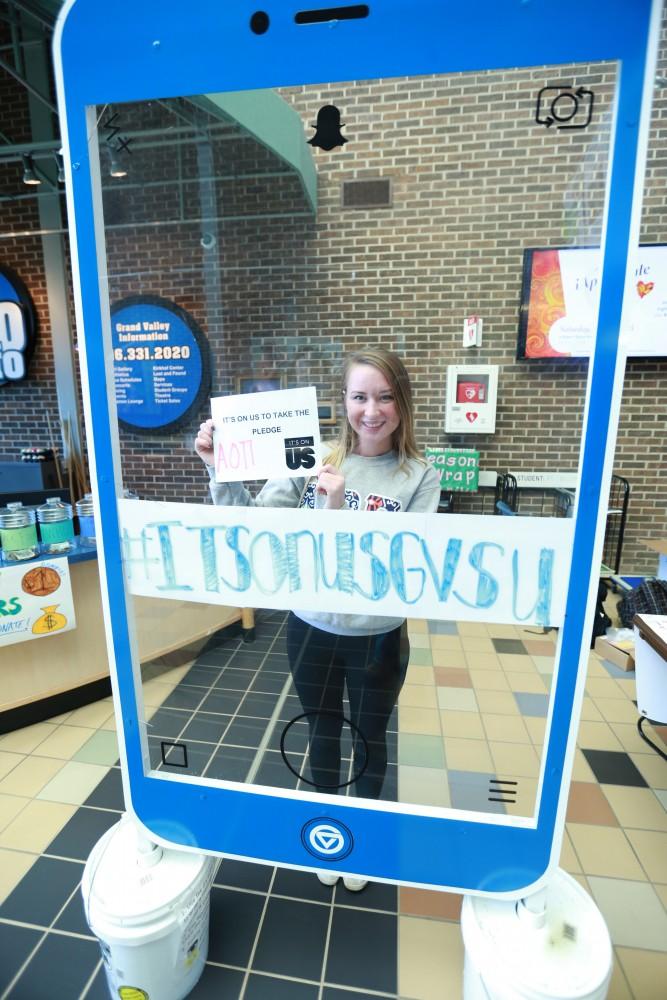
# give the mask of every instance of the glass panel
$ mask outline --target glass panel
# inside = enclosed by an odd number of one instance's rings
[[[315,388],[325,458],[350,423],[353,453],[324,485],[338,499],[344,474],[348,513],[440,510],[413,523],[440,541],[466,522],[511,538],[517,513],[526,533],[548,517],[535,536],[558,534],[559,558],[567,556],[570,536],[560,523],[572,517],[587,372],[587,359],[566,356],[589,312],[597,259],[554,251],[599,245],[616,67],[602,64],[329,84],[98,107],[98,136],[124,488],[143,502],[210,503],[208,473],[192,446],[199,425],[210,417],[209,398],[293,388],[308,409],[307,386]],[[477,600],[447,604],[446,617],[348,614],[325,584],[317,592],[318,610],[240,608],[216,602],[222,547],[240,590],[248,556],[242,534],[193,532],[192,559],[209,560],[211,604],[176,589],[170,534],[154,528],[148,556],[145,537],[127,531],[124,552],[130,581],[136,564],[160,563],[161,595],[132,597],[141,661],[144,718],[152,768],[171,773],[510,816],[534,814],[559,634],[550,619],[524,615],[535,594],[537,541],[530,585],[514,597],[515,615],[490,614],[497,579],[477,565]],[[399,388],[377,359],[351,367],[344,396],[340,373],[351,352],[396,351],[410,372],[417,453],[428,450],[442,484],[414,458],[404,476],[392,448],[409,422]],[[264,480],[221,486],[214,496],[225,504],[303,507],[301,524],[327,501],[312,478],[289,479],[261,494]],[[253,555],[266,594],[296,570],[279,566],[266,535]],[[220,424],[217,458],[222,474],[237,480],[250,452],[229,449]],[[382,588],[386,566],[375,562],[373,586]],[[405,588],[416,587],[421,565],[403,576]],[[289,441],[295,463],[309,443]],[[487,543],[488,568],[501,556]],[[501,569],[509,581],[513,571],[508,555]],[[262,407],[278,414],[276,396]],[[292,513],[275,512],[275,525]]]

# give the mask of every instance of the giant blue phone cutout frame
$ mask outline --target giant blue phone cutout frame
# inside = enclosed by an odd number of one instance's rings
[[[101,523],[98,531],[101,580],[128,807],[157,839],[200,850],[306,868],[319,866],[301,840],[310,823],[330,822],[353,839],[330,869],[381,879],[512,897],[539,888],[557,863],[586,668],[593,609],[603,534],[604,502],[609,486],[624,367],[618,348],[628,249],[638,244],[641,195],[661,6],[659,0],[610,0],[602,8],[596,0],[481,0],[464,5],[434,0],[374,0],[365,19],[297,25],[293,14],[310,5],[271,1],[261,7],[271,16],[270,31],[258,36],[248,26],[258,4],[201,0],[186,7],[179,0],[101,5],[94,0],[68,0],[59,16],[54,43],[66,169],[77,311],[91,467]],[[505,820],[492,814],[478,822],[429,814],[415,806],[359,805],[354,799],[326,800],[253,786],[219,787],[145,772],[137,709],[117,510],[119,463],[114,404],[107,387],[113,385],[99,167],[96,161],[95,105],[309,83],[605,60],[618,60],[619,70],[607,185],[598,334],[587,396],[570,580],[538,807],[534,818]]]

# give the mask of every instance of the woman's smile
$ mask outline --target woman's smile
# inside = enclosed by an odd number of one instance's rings
[[[357,437],[356,453],[368,457],[384,454],[393,449],[393,435],[399,426],[400,420],[394,394],[384,375],[374,366],[367,364],[357,364],[350,369],[345,394],[345,401],[347,418]]]

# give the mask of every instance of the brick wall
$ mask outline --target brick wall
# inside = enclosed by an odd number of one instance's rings
[[[337,398],[336,369],[345,353],[373,342],[401,351],[413,375],[420,443],[479,447],[483,469],[576,470],[587,365],[584,360],[515,361],[523,248],[591,244],[599,240],[613,68],[598,65],[587,69],[527,70],[281,90],[281,96],[298,112],[308,138],[319,107],[330,102],[341,108],[348,144],[330,153],[314,150],[318,176],[318,218],[308,218],[300,187],[268,151],[199,115],[199,128],[213,127],[210,144],[199,149],[193,141],[159,147],[149,138],[134,146],[128,179],[104,182],[111,301],[133,294],[164,295],[192,313],[209,336],[212,348],[214,394],[233,391],[235,375],[284,373],[288,386],[316,384],[321,401]],[[623,564],[627,571],[651,571],[655,561],[638,540],[667,530],[662,434],[667,406],[659,389],[667,371],[667,361],[638,359],[628,363],[614,470],[631,481],[632,491]],[[192,456],[191,442],[205,409],[178,433],[157,438],[120,432],[125,484],[156,499],[203,499],[206,490],[200,462]],[[444,435],[444,393],[447,365],[471,360],[501,365],[496,435],[452,437]],[[542,84],[575,80],[595,90],[595,116],[588,130],[554,133],[533,123],[535,97]],[[665,122],[667,90],[656,92],[641,240],[658,243],[664,234]],[[393,202],[389,208],[341,209],[343,180],[390,177]],[[184,124],[173,111],[156,105],[121,109],[124,130]],[[473,311],[484,316],[484,345],[464,355],[460,342],[463,318]],[[27,409],[26,432],[31,441],[44,406]],[[204,231],[216,236],[215,248],[205,251],[200,242]],[[27,407],[32,407],[30,391],[14,386]],[[39,293],[38,266],[31,286]],[[201,222],[202,211],[216,221]]]

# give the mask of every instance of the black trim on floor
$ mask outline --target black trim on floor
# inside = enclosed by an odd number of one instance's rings
[[[111,694],[111,680],[107,677],[16,708],[10,709],[0,713],[0,735],[41,722],[105,698]]]

